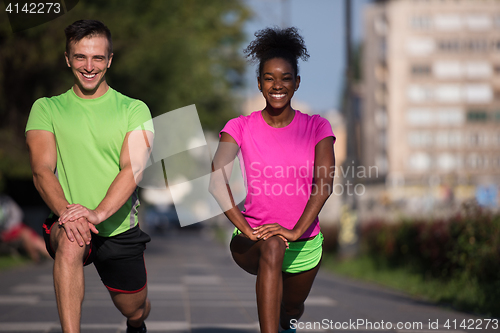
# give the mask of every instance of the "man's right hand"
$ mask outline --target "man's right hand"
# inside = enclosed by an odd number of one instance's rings
[[[69,240],[72,242],[76,241],[79,245],[81,247],[85,246],[90,244],[91,238],[91,232],[98,233],[97,229],[92,223],[88,222],[86,218],[82,217],[74,221],[68,221],[59,227],[64,229]]]

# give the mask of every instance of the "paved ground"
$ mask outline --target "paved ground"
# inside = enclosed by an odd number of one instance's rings
[[[202,232],[196,231],[182,231],[163,237],[154,237],[147,250],[146,258],[148,270],[149,292],[153,308],[147,323],[149,332],[237,333],[258,332],[257,316],[254,289],[255,278],[237,267],[232,260],[226,247],[219,244]],[[344,331],[409,332],[464,332],[459,326],[464,319],[477,320],[474,316],[443,309],[379,287],[349,280],[321,271],[306,304],[306,312],[301,320],[298,332],[323,332],[335,329],[335,324]],[[0,273],[0,332],[60,332],[51,276],[52,262],[39,265],[30,265]],[[86,267],[86,297],[84,303],[82,319],[82,332],[95,333],[113,333],[124,332],[125,321],[115,308],[93,267]],[[408,330],[396,328],[399,323],[407,326]],[[481,332],[497,330],[483,330],[486,324],[483,320]],[[448,319],[451,326],[448,330],[444,325]],[[438,325],[429,329],[429,321]],[[479,321],[474,321],[474,327],[478,327]],[[453,319],[457,326],[455,330]]]

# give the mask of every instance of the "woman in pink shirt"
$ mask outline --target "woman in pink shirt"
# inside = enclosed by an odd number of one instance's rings
[[[267,103],[264,110],[230,120],[220,133],[220,143],[213,162],[214,171],[211,181],[211,191],[228,218],[236,227],[230,246],[231,252],[236,263],[246,271],[257,276],[256,287],[258,312],[261,332],[295,332],[295,327],[304,310],[304,304],[319,268],[322,254],[323,237],[320,231],[318,214],[332,191],[335,161],[333,147],[335,137],[328,121],[318,115],[310,116],[292,108],[291,100],[301,81],[298,72],[298,58],[305,60],[309,57],[303,40],[295,28],[269,28],[256,32],[256,39],[244,50],[248,58],[259,62],[257,83]],[[247,190],[244,209],[240,211],[234,202],[228,183],[232,162],[237,154],[239,159]]]

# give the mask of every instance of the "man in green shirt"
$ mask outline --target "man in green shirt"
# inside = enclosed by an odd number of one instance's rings
[[[54,259],[54,283],[59,315],[63,332],[79,332],[84,289],[83,266],[93,262],[115,305],[127,319],[127,332],[146,332],[144,321],[150,312],[150,303],[147,297],[147,282],[143,251],[151,238],[138,227],[137,212],[138,205],[137,186],[149,155],[154,132],[149,110],[143,102],[124,96],[108,86],[104,76],[113,58],[110,30],[102,22],[91,20],[79,20],[66,28],[66,60],[74,75],[74,84],[71,89],[61,95],[37,100],[32,108],[26,129],[26,136],[35,186],[52,212],[44,224],[44,236],[49,252]]]

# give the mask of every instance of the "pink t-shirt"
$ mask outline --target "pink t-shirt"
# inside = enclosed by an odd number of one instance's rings
[[[275,128],[267,124],[262,116],[261,111],[257,111],[247,116],[243,116],[230,120],[222,130],[234,138],[240,149],[238,155],[247,191],[243,214],[251,228],[270,223],[277,223],[288,229],[292,229],[298,221],[304,210],[312,191],[316,191],[312,185],[314,165],[315,147],[318,142],[327,137],[334,136],[329,122],[318,115],[309,115],[296,111],[292,122],[284,128]],[[307,238],[317,235],[320,229],[318,217],[314,221],[308,229],[300,238]]]

